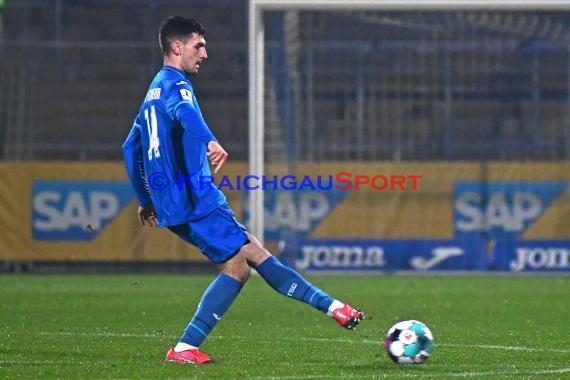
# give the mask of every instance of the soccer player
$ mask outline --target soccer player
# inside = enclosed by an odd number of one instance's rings
[[[164,361],[201,364],[212,361],[209,355],[199,351],[200,346],[236,298],[248,278],[252,266],[264,280],[279,293],[306,303],[334,318],[343,327],[353,330],[364,317],[363,312],[333,298],[303,278],[299,273],[284,265],[267,251],[259,240],[255,237],[237,220],[220,190],[200,184],[199,176],[211,176],[210,164],[216,174],[227,160],[228,154],[216,139],[203,119],[189,76],[196,74],[207,57],[204,27],[194,19],[174,16],[165,19],[160,26],[159,40],[165,64],[152,81],[131,130],[122,147],[126,168],[139,202],[138,216],[142,225],[166,227],[180,238],[199,248],[208,259],[219,266],[220,273],[205,291],[192,318],[176,345],[168,351]],[[153,174],[159,173],[173,179],[182,177],[188,180],[159,189],[150,187]]]

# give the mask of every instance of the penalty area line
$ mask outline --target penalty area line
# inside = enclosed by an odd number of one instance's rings
[[[435,347],[468,348],[488,350],[520,351],[531,352],[545,352],[570,353],[570,349],[559,349],[532,347],[516,346],[509,346],[482,344],[464,344],[442,343],[435,341]],[[131,338],[158,339],[164,339],[170,336],[163,334],[141,334],[131,333],[109,332],[44,332],[38,334],[48,336],[53,335],[65,336],[108,337]],[[327,342],[363,344],[362,343],[368,344],[383,345],[383,341],[379,340],[361,339],[323,338],[311,337],[296,338],[280,337],[270,339],[272,341],[276,340],[287,341],[304,341]],[[220,336],[212,335],[208,339],[235,339],[242,340],[246,337],[240,336]]]
[[[54,332],[49,332],[45,331],[39,333],[39,335],[50,336],[54,335],[63,336],[74,336],[97,337],[111,337],[134,338],[167,338],[167,335],[149,334],[140,334],[128,333],[106,332],[64,332],[60,331]]]
[[[493,371],[461,372],[448,372],[433,374],[439,377],[477,377],[500,376],[510,376],[519,375],[528,376],[558,374],[570,373],[570,368],[560,368],[558,369],[532,370]],[[327,379],[332,376],[328,374],[326,375],[292,375],[286,376],[259,376],[252,378],[255,379],[292,380],[313,379]],[[369,379],[390,378],[394,378],[394,374],[379,374],[372,377],[368,375],[358,375],[342,374],[342,379],[354,379],[365,378]],[[396,374],[398,378],[425,378],[425,373],[402,373],[404,372]]]
[[[547,352],[570,353],[570,349],[562,349],[542,348],[518,346],[505,346],[499,345],[477,344],[463,344],[441,343],[436,341],[435,346],[445,347],[468,348],[495,350],[516,351],[539,352]],[[383,341],[378,340],[378,341],[368,339],[356,340],[339,339],[329,338],[316,338],[306,337],[301,339],[300,340],[311,341],[335,342],[344,343],[361,343],[383,345]],[[275,338],[279,340],[298,340],[299,339],[283,337],[284,338]]]

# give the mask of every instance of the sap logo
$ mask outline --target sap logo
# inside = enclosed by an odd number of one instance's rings
[[[488,233],[491,238],[515,238],[523,233],[546,210],[553,200],[565,191],[566,187],[565,182],[492,182],[488,183],[472,182],[457,182],[454,188],[454,223],[456,235]]]
[[[265,218],[266,228],[272,232],[280,228],[293,229],[304,232],[309,230],[314,221],[319,221],[330,213],[331,206],[327,198],[324,194],[314,193],[301,194],[296,200],[292,191],[277,193],[272,209],[266,209],[265,214]]]
[[[378,246],[371,246],[365,247],[359,246],[337,245],[306,245],[301,247],[301,257],[295,261],[296,268],[300,270],[315,270],[338,269],[382,269],[386,264],[383,248]]]
[[[466,253],[462,248],[456,247],[435,247],[431,252],[433,256],[429,259],[422,257],[414,257],[410,260],[410,264],[414,269],[421,270],[426,270],[430,269],[452,257],[462,256]]]
[[[570,269],[570,249],[549,247],[548,248],[534,247],[520,247],[516,249],[517,258],[509,263],[509,266],[512,271],[522,271],[526,269],[537,270],[566,270]]]
[[[334,209],[346,196],[350,192],[330,189],[325,191],[311,190],[290,191],[282,190],[267,190],[264,192],[265,196],[265,211],[264,215],[265,223],[264,237],[269,240],[281,240],[283,231],[292,231],[296,233],[298,237],[304,237],[310,234]],[[245,209],[245,219],[248,220],[250,214]],[[248,205],[247,198],[244,204]]]
[[[42,181],[35,181],[32,188],[32,233],[35,240],[47,240],[51,241],[58,240],[91,240],[100,233],[103,229],[120,211],[130,200],[134,195],[128,182],[112,182],[66,181],[62,182]]]

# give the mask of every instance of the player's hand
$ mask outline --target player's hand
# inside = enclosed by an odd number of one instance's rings
[[[151,203],[143,207],[139,205],[138,212],[139,219],[140,221],[142,226],[149,225],[147,226],[153,227],[157,227],[158,225],[158,221],[155,210],[154,205]]]
[[[207,144],[208,152],[208,159],[211,164],[214,168],[214,174],[217,174],[226,161],[228,156],[228,154],[220,144],[216,141],[212,140]]]

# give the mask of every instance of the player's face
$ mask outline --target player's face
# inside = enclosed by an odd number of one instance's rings
[[[192,33],[190,37],[184,44],[181,44],[181,64],[184,71],[188,74],[197,74],[201,63],[207,59],[206,44],[205,37],[196,33]]]

